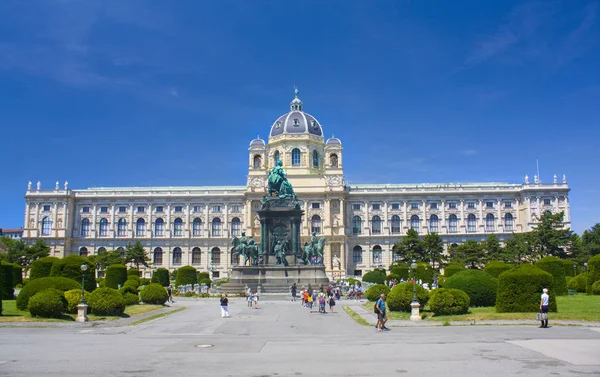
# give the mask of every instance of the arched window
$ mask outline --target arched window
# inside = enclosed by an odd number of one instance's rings
[[[182,261],[182,253],[181,248],[177,247],[176,246],[173,250],[172,259],[172,264],[175,265],[181,265]]]
[[[451,233],[455,233],[457,232],[458,224],[458,219],[456,215],[455,214],[451,214],[449,217],[449,232]]]
[[[90,232],[90,221],[88,218],[84,218],[81,223],[81,237],[88,237]]]
[[[358,245],[353,248],[353,262],[356,263],[362,263],[362,250],[361,246],[358,246]]]
[[[477,222],[476,217],[474,214],[469,214],[467,218],[467,232],[475,232],[477,224],[475,223]]]
[[[222,224],[220,218],[214,218],[212,221],[212,236],[215,237],[220,237],[222,234]]]
[[[192,250],[192,265],[200,265],[201,263],[201,249],[198,247],[194,247]]]
[[[44,235],[50,235],[51,231],[51,225],[52,223],[50,217],[44,217],[42,221],[42,227],[41,234]]]
[[[88,251],[86,247],[81,247],[79,251],[79,255],[82,257],[87,257],[88,255]]]
[[[221,253],[219,248],[218,247],[214,247],[211,251],[211,265],[221,264]]]
[[[241,228],[242,230],[241,222],[239,218],[236,217],[232,219],[231,226],[231,236],[241,236]]]
[[[437,215],[431,215],[430,218],[429,229],[430,233],[438,233],[439,231],[439,219]]]
[[[331,154],[330,157],[330,164],[332,168],[337,168],[338,166],[338,158],[337,154]]]
[[[164,221],[162,218],[158,218],[155,220],[154,235],[156,237],[160,237],[164,236]]]
[[[154,249],[153,256],[153,261],[155,265],[162,265],[163,261],[163,252],[161,248],[159,247],[158,247]]]
[[[320,234],[321,232],[321,220],[320,216],[316,215],[313,215],[311,219],[311,234],[313,233]]]
[[[104,252],[106,252],[106,248],[104,247],[100,247],[97,252],[99,253],[97,254]]]
[[[202,221],[200,218],[196,218],[193,220],[192,227],[192,235],[195,236],[201,236],[202,234]]]
[[[127,222],[125,218],[121,218],[118,220],[117,227],[117,236],[122,237],[126,236],[127,224]]]
[[[106,237],[108,234],[108,222],[106,218],[101,218],[99,224],[99,236],[102,237]]]
[[[291,160],[292,166],[300,166],[301,164],[301,153],[299,149],[298,148],[294,148],[291,153]]]
[[[504,230],[507,231],[513,231],[513,215],[509,213],[508,212],[505,216],[504,226]]]
[[[378,216],[373,216],[372,219],[371,224],[371,228],[372,234],[381,234],[381,218]]]
[[[253,158],[253,168],[255,169],[259,169],[261,166],[261,156],[259,155],[255,155]]]
[[[239,253],[235,253],[235,248],[232,248],[230,252],[231,259],[230,257],[231,262],[229,262],[233,265],[239,265],[240,258],[240,254]]]
[[[358,235],[356,234],[361,234],[362,226],[362,219],[358,216],[354,216],[352,220],[352,222],[353,234]]]
[[[410,227],[418,233],[419,232],[420,222],[419,216],[415,215],[412,215],[410,219]]]
[[[486,232],[491,232],[495,231],[495,218],[493,214],[489,213],[486,216],[486,222],[485,224]]]
[[[124,258],[125,256],[125,249],[122,247],[118,247],[117,249],[119,252],[121,258]]]
[[[146,223],[144,219],[143,218],[139,218],[136,223],[136,236],[140,237],[145,236],[146,227]]]
[[[392,248],[392,258],[393,262],[400,261],[402,258],[402,256],[399,249],[394,245]]]
[[[181,218],[176,218],[174,221],[173,225],[174,235],[176,237],[182,237],[183,235],[183,222]]]
[[[381,246],[377,245],[376,244],[373,248],[373,264],[377,265],[382,264],[382,250]]]
[[[312,159],[312,163],[314,168],[318,168],[320,164],[320,162],[319,153],[315,150],[313,150]]]
[[[274,153],[274,165],[277,165],[277,162],[280,161],[280,152],[276,150]]]
[[[391,219],[391,232],[394,234],[400,233],[401,231],[401,220],[399,216],[397,215],[393,215]]]

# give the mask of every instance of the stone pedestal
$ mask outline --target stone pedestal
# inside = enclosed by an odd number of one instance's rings
[[[411,313],[410,320],[413,321],[417,321],[421,320],[420,311],[420,305],[417,301],[413,301],[410,305],[411,305]]]
[[[89,320],[87,314],[88,309],[88,305],[86,304],[80,304],[77,306],[78,310],[78,315],[76,319],[77,322],[86,322]]]
[[[325,266],[303,265],[296,265],[294,266],[257,266],[233,267],[230,282],[221,286],[223,292],[234,294],[250,288],[256,290],[260,284],[262,292],[267,293],[287,293],[291,285],[295,283],[299,289],[306,287],[310,284],[314,287],[321,285],[329,285],[329,280],[325,271]]]

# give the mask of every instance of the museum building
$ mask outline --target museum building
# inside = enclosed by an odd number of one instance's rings
[[[531,183],[527,175],[523,184],[491,182],[479,183],[382,184],[346,184],[344,178],[344,159],[341,139],[332,137],[325,140],[322,126],[314,116],[306,113],[297,92],[290,105],[290,111],[276,119],[271,127],[267,143],[259,138],[251,141],[248,151],[248,172],[246,186],[123,187],[69,189],[67,181],[61,189],[57,181],[54,189],[42,189],[39,181],[35,188],[29,182],[26,197],[23,239],[30,243],[41,237],[51,248],[51,256],[61,257],[74,254],[85,256],[105,250],[123,249],[130,243],[140,241],[150,256],[153,267],[165,267],[172,270],[184,265],[191,265],[201,270],[211,271],[214,278],[226,278],[238,261],[232,251],[231,238],[244,232],[259,242],[260,224],[257,212],[261,209],[261,200],[267,192],[267,174],[280,159],[304,211],[301,229],[302,243],[308,240],[312,231],[327,240],[324,252],[324,261],[328,275],[333,278],[360,275],[377,268],[389,266],[398,256],[392,251],[394,243],[399,242],[410,227],[422,235],[433,232],[441,236],[446,247],[470,240],[482,241],[493,233],[503,242],[513,234],[530,231],[540,215],[548,211],[565,213],[565,226],[570,226],[569,189],[565,175],[559,182],[555,174],[553,183],[541,183],[536,175]]]

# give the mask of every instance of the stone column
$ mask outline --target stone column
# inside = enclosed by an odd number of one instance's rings
[[[442,207],[441,211],[442,217],[441,228],[445,230],[445,232],[439,232],[443,234],[447,234],[449,233],[448,229],[448,225],[445,206],[446,201],[445,200],[441,200],[441,207]]]
[[[465,216],[464,205],[464,201],[462,198],[460,201],[460,215],[461,217],[459,225],[460,229],[464,229],[465,231],[464,233],[466,233],[466,221]]]
[[[480,232],[482,227],[483,227],[484,222],[483,213],[483,201],[481,198],[479,201],[479,220],[477,223],[477,232]]]

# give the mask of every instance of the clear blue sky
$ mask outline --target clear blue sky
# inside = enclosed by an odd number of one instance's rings
[[[275,118],[288,111],[294,85],[298,85],[306,111],[318,117],[327,135],[339,137],[344,144],[346,178],[349,183],[409,183],[475,181],[522,182],[526,173],[533,178],[539,158],[542,181],[550,182],[554,174],[567,174],[571,190],[573,228],[580,233],[600,220],[599,128],[600,112],[600,5],[598,1],[343,1],[147,1],[127,0],[35,1],[5,0],[0,2],[0,158],[4,170],[0,182],[0,227],[22,227],[26,182],[41,180],[43,189],[68,180],[72,189],[102,186],[199,185],[245,185],[248,142],[258,134],[265,139]]]

